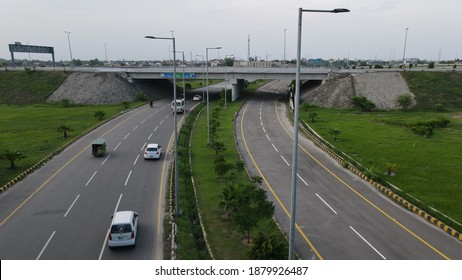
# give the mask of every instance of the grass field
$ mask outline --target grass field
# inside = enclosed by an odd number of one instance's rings
[[[462,153],[462,73],[404,72],[403,76],[407,81],[411,90],[416,96],[417,105],[415,109],[406,112],[400,111],[379,111],[368,113],[363,113],[353,110],[346,110],[313,108],[300,112],[301,119],[308,121],[310,112],[317,112],[320,118],[314,122],[308,122],[311,127],[319,133],[322,137],[366,167],[372,170],[383,179],[391,183],[431,207],[462,223],[462,208],[460,204],[462,197],[461,167]],[[442,118],[450,120],[450,124],[445,128],[434,129],[434,134],[428,138],[414,134],[408,127],[386,124],[385,119],[395,123],[413,123],[423,121],[437,120]],[[386,163],[395,163],[397,167],[395,176],[387,176]],[[334,128],[341,131],[337,141],[333,141],[331,132]],[[444,110],[440,112],[435,111],[435,105],[439,103],[443,104]]]
[[[462,109],[462,72],[404,72],[403,76],[407,81],[411,91],[416,94],[417,108],[434,109],[436,104],[441,104],[446,108],[460,110]]]
[[[312,108],[307,111],[301,110],[301,119],[308,121],[308,115],[312,112],[318,113],[319,119],[314,122],[308,122],[311,127],[319,133],[322,137],[366,167],[374,171],[383,179],[395,185],[407,193],[422,201],[425,205],[435,208],[462,224],[462,208],[460,204],[462,197],[462,184],[460,180],[462,172],[461,160],[462,150],[462,113],[456,102],[451,104],[451,109],[441,112],[437,112],[433,109],[417,109],[406,112],[400,111],[380,111],[369,113],[363,113],[352,110],[347,110]],[[433,98],[433,102],[440,101],[448,105],[448,100],[462,100],[462,90],[458,86],[462,76],[455,76],[451,73],[445,73],[445,77],[441,77],[442,83],[429,82],[428,73],[419,73],[405,74],[406,79],[411,79],[410,83],[412,90],[416,95],[417,100],[425,100]],[[384,118],[393,122],[410,123],[442,119],[450,120],[449,127],[434,129],[434,134],[428,138],[414,134],[409,128],[383,123]],[[392,163],[397,165],[396,176],[387,176],[386,163]],[[333,141],[331,132],[334,128],[341,131],[337,141]],[[419,104],[420,108],[431,107],[433,103]],[[460,80],[450,83],[446,81],[455,77]],[[423,83],[427,85],[424,90],[417,86]],[[435,73],[439,77],[440,73]]]
[[[57,89],[66,78],[68,73],[57,71],[50,72],[48,71],[30,71],[4,71],[0,72],[0,104],[4,103],[9,104],[33,104],[42,102]]]

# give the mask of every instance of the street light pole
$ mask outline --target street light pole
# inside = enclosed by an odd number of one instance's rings
[[[204,76],[205,72],[205,68],[203,66],[202,73],[203,71],[202,86],[202,100],[205,101],[205,74]],[[196,55],[196,57],[202,57],[202,61],[204,61],[204,55]]]
[[[298,20],[297,52],[296,71],[296,85],[294,101],[294,117],[293,152],[292,171],[291,202],[290,226],[289,241],[289,259],[293,260],[295,256],[295,242],[294,238],[295,234],[295,227],[296,205],[296,183],[297,179],[298,159],[298,142],[299,114],[300,92],[300,80],[301,46],[302,22],[302,13],[305,12],[328,13],[338,13],[349,12],[348,9],[320,10],[305,10],[299,7]]]
[[[70,38],[69,34],[72,33],[68,31],[64,31],[67,35],[69,48],[71,61],[71,68],[75,67],[73,65],[73,60],[71,48]]]
[[[207,145],[210,145],[210,123],[209,104],[209,89],[208,70],[208,50],[211,49],[221,49],[221,47],[213,47],[211,48],[206,48],[206,84],[207,102],[207,106],[206,104],[207,110]]]
[[[406,28],[405,31],[405,40],[404,44],[403,57],[403,61],[402,68],[403,66],[403,71],[405,71],[405,54],[406,50],[407,38],[407,33],[409,28]]]
[[[286,66],[286,33],[287,29],[284,29],[284,46],[283,65],[284,69]]]
[[[227,80],[228,82],[227,75],[227,70],[226,72],[227,68],[226,59],[228,57],[233,57],[234,55],[230,54],[232,55],[225,55],[225,60],[224,58],[225,66],[225,86],[224,95],[225,103],[224,107],[227,108]]]
[[[185,64],[184,51],[177,51],[177,53],[182,53],[182,64],[183,62],[182,68],[182,72],[183,78],[182,76],[183,88],[183,95],[185,110],[184,109],[185,118],[186,120],[186,104],[185,87]]]
[[[173,109],[174,113],[174,143],[175,149],[174,153],[175,187],[175,216],[181,215],[181,211],[179,207],[179,189],[178,182],[179,178],[178,173],[178,145],[177,122],[177,105],[176,101],[177,97],[176,86],[176,57],[175,36],[174,38],[172,30],[172,38],[165,37],[145,36],[145,38],[150,39],[172,40],[173,46],[173,59],[174,63],[173,64],[173,92],[174,98],[173,96],[174,103],[173,101],[174,107]]]

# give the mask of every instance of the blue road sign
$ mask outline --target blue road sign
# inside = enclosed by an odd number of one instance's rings
[[[187,79],[196,78],[196,73],[184,73],[184,78]],[[169,78],[173,78],[173,73],[161,73],[161,77],[171,79]],[[181,72],[177,73],[176,74],[176,78],[183,78],[183,73]]]

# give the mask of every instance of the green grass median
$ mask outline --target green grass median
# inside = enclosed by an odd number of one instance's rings
[[[179,226],[178,247],[177,254],[179,259],[190,259],[209,258],[204,241],[200,234],[200,227],[198,219],[192,216],[200,212],[211,250],[215,259],[249,259],[248,252],[252,245],[254,232],[263,232],[266,236],[273,235],[279,244],[286,247],[287,241],[272,219],[261,220],[256,228],[252,230],[250,243],[248,243],[247,236],[230,217],[228,211],[223,211],[219,205],[223,198],[223,190],[230,185],[248,184],[252,182],[244,170],[235,170],[221,178],[216,174],[214,161],[215,151],[207,143],[207,116],[206,109],[202,110],[193,128],[192,124],[197,115],[202,108],[198,108],[196,112],[192,112],[182,129],[181,138],[188,139],[192,132],[191,145],[192,173],[197,193],[198,204],[196,207],[191,181],[188,176],[192,174],[186,170],[189,166],[184,159],[180,159],[179,170],[180,178],[182,173],[186,179],[180,179],[180,207],[184,214],[175,220]],[[215,134],[211,135],[211,141],[219,139],[224,145],[223,155],[226,161],[234,166],[240,161],[235,143],[233,126],[235,114],[242,105],[243,100],[238,100],[221,109],[218,120],[220,124]],[[219,106],[221,101],[211,102],[210,113]],[[178,154],[183,158],[185,142],[180,139],[181,147]],[[284,257],[288,256],[284,251]]]

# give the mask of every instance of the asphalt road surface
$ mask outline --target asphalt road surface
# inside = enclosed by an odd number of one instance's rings
[[[169,163],[172,159],[171,151],[173,135],[173,115],[170,108],[171,99],[165,98],[154,103],[154,109],[147,105],[130,111],[98,128],[76,142],[41,168],[7,191],[0,194],[0,259],[155,259],[162,259],[162,227],[164,199]],[[111,216],[117,210],[133,210],[139,212],[139,230],[135,248],[119,248],[108,250],[106,240]],[[147,143],[157,143],[163,146],[160,160],[144,160],[143,155],[144,148]],[[93,157],[91,151],[91,142],[98,138],[105,138],[107,145],[107,154],[103,157]]]
[[[412,213],[405,210],[380,193],[371,185],[343,167],[300,134],[297,179],[296,227],[295,246],[298,256],[303,259],[368,260],[394,259],[401,260],[421,260],[462,259],[462,244],[454,238]],[[285,103],[278,100],[285,97],[284,82],[275,81],[268,84],[246,101],[236,120],[236,132],[239,149],[251,174],[261,176],[264,181],[263,187],[268,191],[268,195],[276,207],[276,219],[288,236],[289,229],[291,202],[291,173],[293,141],[293,126],[287,116]]]

